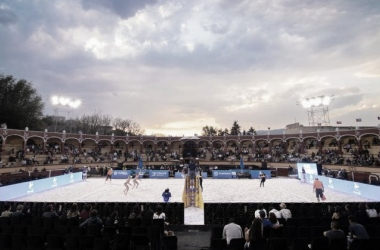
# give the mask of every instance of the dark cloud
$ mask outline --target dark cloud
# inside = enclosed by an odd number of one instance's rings
[[[81,0],[84,9],[96,9],[100,12],[99,8],[105,8],[116,14],[123,19],[126,19],[135,15],[137,11],[141,10],[142,9],[147,5],[155,4],[159,0],[140,0],[136,1],[132,0]]]
[[[0,9],[0,24],[6,25],[13,24],[17,22],[17,16],[12,11],[4,9]]]

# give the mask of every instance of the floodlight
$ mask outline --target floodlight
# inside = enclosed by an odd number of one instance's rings
[[[310,127],[311,126],[321,125],[323,123],[326,125],[330,125],[329,112],[329,106],[333,100],[333,95],[331,96],[326,96],[322,95],[322,96],[313,97],[309,98],[305,98],[304,100],[297,102],[297,105],[305,109],[308,115],[309,123]]]

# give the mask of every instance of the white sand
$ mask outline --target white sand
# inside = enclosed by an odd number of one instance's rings
[[[125,180],[116,179],[109,182],[105,183],[104,179],[96,178],[91,178],[86,181],[63,187],[56,189],[30,195],[14,200],[18,201],[71,202],[162,202],[162,192],[168,187],[172,194],[171,202],[182,202],[182,196],[184,185],[184,179],[142,179],[138,188],[130,189],[127,195],[123,194]],[[276,203],[285,202],[316,202],[316,198],[314,193],[310,184],[303,183],[296,179],[286,178],[275,178],[266,180],[264,189],[259,187],[259,180],[247,179],[204,179],[203,184],[204,189],[203,194],[204,203],[210,203],[219,202],[223,203],[230,202],[271,202]],[[374,201],[369,199],[331,190],[326,188],[325,193],[328,202],[359,202]],[[187,208],[185,211],[185,225],[194,224],[199,225],[203,224],[203,210],[196,208]]]

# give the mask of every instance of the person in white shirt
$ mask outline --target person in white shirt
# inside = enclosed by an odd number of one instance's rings
[[[222,237],[227,240],[227,245],[229,245],[231,239],[238,238],[243,238],[243,234],[241,226],[234,223],[234,219],[232,218],[229,219],[229,224],[225,225],[223,230],[223,234]]]
[[[281,212],[274,208],[274,206],[270,206],[269,209],[269,211],[270,209],[269,214],[271,213],[275,214],[276,218],[282,218]]]
[[[287,218],[292,218],[292,214],[290,210],[288,209],[287,208],[285,203],[281,203],[280,206],[281,210],[280,211],[282,218],[289,219]]]
[[[265,215],[265,218],[267,218],[267,212],[265,208],[264,208],[262,203],[261,203],[257,205],[257,210],[255,212],[255,218],[260,218],[260,211],[264,211]]]
[[[371,203],[367,203],[366,206],[366,211],[368,215],[368,217],[372,218],[374,217],[378,217],[378,214],[376,209],[375,209],[373,204]]]

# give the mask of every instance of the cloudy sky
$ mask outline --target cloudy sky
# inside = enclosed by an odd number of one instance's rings
[[[132,119],[139,123],[148,135],[155,133],[176,135],[200,133],[205,125],[231,129],[232,122],[236,119],[243,129],[282,128],[296,121],[308,126],[307,112],[295,104],[303,99],[324,95],[335,95],[329,107],[331,125],[341,120],[343,125],[358,125],[354,120],[362,118],[360,125],[378,125],[380,88],[380,2],[376,0],[206,0],[64,0],[0,0],[0,73],[29,80],[41,95],[45,103],[45,114],[53,115],[53,107],[50,101],[52,95],[56,94],[82,100],[83,104],[74,113],[78,115],[99,112],[117,117]]]

